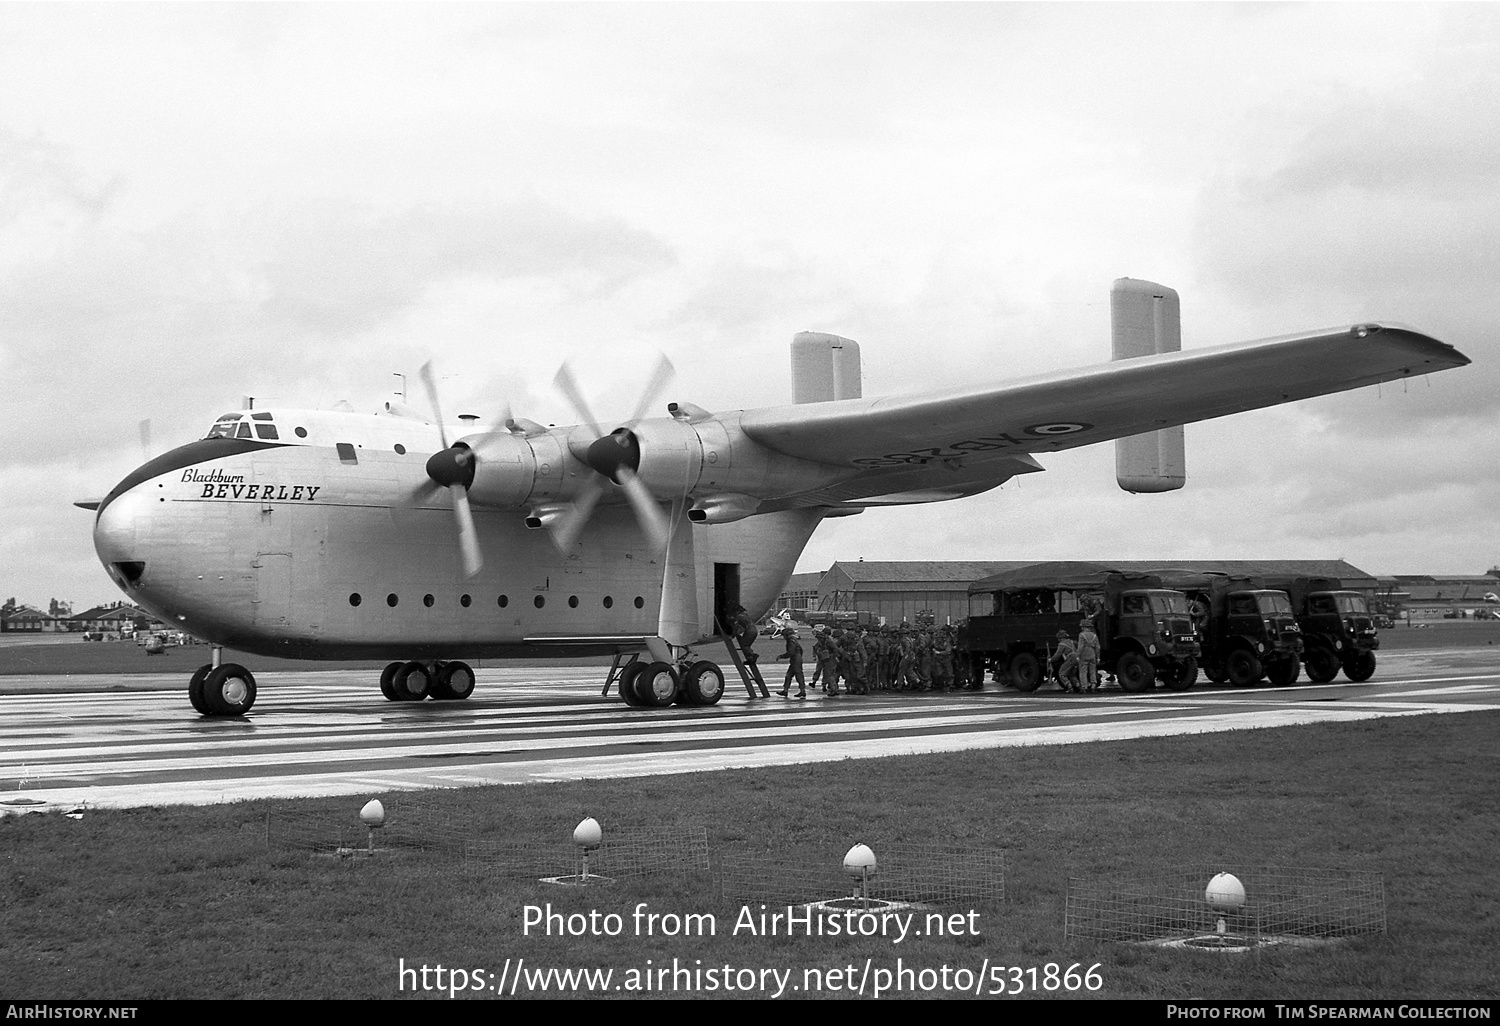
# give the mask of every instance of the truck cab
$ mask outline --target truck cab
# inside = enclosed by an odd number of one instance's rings
[[[1279,687],[1295,682],[1300,674],[1303,639],[1287,593],[1266,587],[1260,579],[1213,573],[1172,574],[1164,573],[1163,580],[1181,589],[1192,604],[1196,633],[1202,647],[1204,673],[1215,683],[1229,682],[1239,687],[1254,685],[1264,677]]]
[[[1372,676],[1376,667],[1376,651],[1379,647],[1378,631],[1364,596],[1358,592],[1341,588],[1342,581],[1327,578],[1287,578],[1270,582],[1286,590],[1303,636],[1304,646],[1303,658],[1309,679],[1318,683],[1330,682],[1342,668],[1349,681],[1363,682]]]

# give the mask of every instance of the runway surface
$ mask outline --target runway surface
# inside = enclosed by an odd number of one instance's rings
[[[1071,743],[1404,716],[1500,710],[1500,661],[1491,649],[1410,654],[1385,659],[1371,682],[1240,689],[1205,684],[1185,693],[1067,695],[1054,690],[1025,695],[990,685],[986,692],[826,698],[749,700],[736,680],[719,706],[638,711],[600,694],[604,668],[518,667],[480,671],[475,696],[464,702],[389,703],[369,672],[331,671],[266,674],[253,713],[240,719],[209,719],[193,714],[178,676],[107,681],[133,689],[78,693],[79,679],[0,678],[0,813],[60,808],[198,804],[271,797],[356,795],[412,789],[688,772],[996,747]]]

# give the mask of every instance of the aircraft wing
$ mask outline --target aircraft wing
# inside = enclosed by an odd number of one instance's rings
[[[832,401],[745,411],[739,425],[753,441],[788,456],[867,470],[838,488],[834,500],[947,486],[971,495],[1026,469],[1023,454],[1076,447],[1411,376],[1463,366],[1471,361],[1451,346],[1413,330],[1395,325],[1364,324],[1338,329],[1123,360],[1028,378],[993,387],[956,389],[906,396]],[[893,494],[889,501],[925,501]]]

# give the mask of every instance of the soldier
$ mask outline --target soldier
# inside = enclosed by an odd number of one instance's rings
[[[858,694],[858,678],[856,667],[855,639],[852,631],[840,629],[833,632],[838,649],[838,663],[839,675],[844,682],[846,694]]]
[[[841,653],[836,639],[825,627],[819,637],[814,649],[823,679],[824,689],[828,697],[838,697],[839,662]]]
[[[1078,659],[1078,649],[1065,630],[1058,630],[1057,635],[1057,644],[1048,663],[1053,677],[1061,689],[1069,692],[1082,689],[1076,685],[1070,685],[1068,674],[1076,668]]]
[[[934,664],[933,647],[931,635],[925,629],[917,635],[915,668],[919,685],[919,690],[928,691],[933,689],[933,674]]]
[[[790,684],[794,677],[799,685],[798,699],[806,699],[806,686],[803,667],[803,649],[797,631],[790,626],[785,626],[779,632],[785,641],[788,666],[783,688],[779,693],[781,697],[788,697]]]
[[[1097,667],[1100,654],[1100,645],[1091,620],[1085,620],[1081,622],[1080,636],[1078,644],[1079,678],[1080,686],[1090,692],[1098,690],[1098,676]]]
[[[939,630],[934,643],[935,683],[945,690],[954,689],[954,654],[953,633],[951,627],[946,626]]]
[[[758,656],[753,650],[753,646],[758,637],[758,631],[753,620],[749,617],[745,608],[741,605],[736,605],[731,609],[732,630],[735,637],[739,642],[744,652],[746,661],[753,665],[758,661]]]

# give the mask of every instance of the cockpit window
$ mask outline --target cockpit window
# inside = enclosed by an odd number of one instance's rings
[[[211,428],[206,438],[234,437],[237,423],[243,416],[237,412],[220,416]]]
[[[235,437],[240,438],[251,438],[251,431],[250,424],[246,422],[240,423]]]
[[[255,426],[257,437],[263,439],[278,440],[279,436],[277,429],[273,424],[265,423],[257,423]]]

